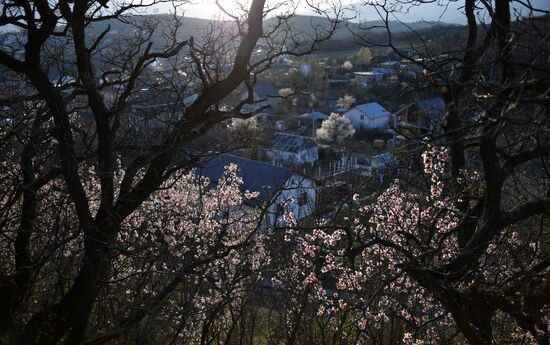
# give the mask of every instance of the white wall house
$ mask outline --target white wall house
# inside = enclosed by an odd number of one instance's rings
[[[306,77],[310,76],[312,69],[311,65],[309,64],[300,64],[299,66],[299,70],[301,74],[305,77]]]
[[[297,165],[306,164],[313,165],[319,160],[319,147],[311,138],[302,136],[279,132],[276,132],[271,141],[271,147],[265,151],[267,156],[274,165]]]
[[[316,182],[295,172],[288,168],[274,166],[268,163],[246,159],[228,154],[220,154],[207,162],[196,172],[201,176],[207,177],[214,183],[220,179],[227,165],[235,163],[238,167],[238,174],[243,180],[242,190],[247,190],[253,192],[258,192],[258,196],[246,205],[252,209],[262,210],[268,209],[261,224],[266,227],[284,224],[283,217],[285,213],[292,212],[298,221],[310,215],[315,211],[316,193]]]
[[[389,120],[391,115],[389,111],[376,102],[358,105],[344,113],[344,116],[348,118],[357,131],[371,130],[386,131],[389,127]]]
[[[284,225],[284,221],[283,217],[285,213],[292,212],[298,221],[310,215],[315,211],[316,193],[316,182],[313,180],[293,172],[285,182],[283,186],[270,202],[266,224],[271,225]]]

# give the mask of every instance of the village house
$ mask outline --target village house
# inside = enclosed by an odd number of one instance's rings
[[[265,111],[272,111],[276,109],[279,104],[278,91],[276,87],[270,84],[256,84],[253,88],[253,104],[249,104],[244,107],[246,111],[255,111],[264,107],[268,107]],[[247,99],[249,95],[247,90],[241,96],[241,100]]]
[[[399,135],[403,138],[409,140],[415,140],[422,139],[424,136],[429,135],[435,130],[443,115],[445,107],[444,100],[440,97],[417,101],[406,106],[393,114],[393,127],[397,135]]]
[[[401,64],[399,61],[387,61],[385,62],[380,63],[376,66],[372,67],[372,71],[377,73],[381,73],[385,75],[385,76],[398,74],[400,72]]]
[[[365,72],[354,72],[355,81],[359,87],[368,88],[369,88],[375,85],[384,79],[384,73],[369,71]]]
[[[220,154],[209,160],[196,172],[200,176],[207,177],[212,183],[216,183],[223,176],[226,166],[234,163],[238,168],[237,174],[244,180],[240,188],[244,191],[257,192],[258,196],[244,205],[258,211],[268,210],[262,220],[263,226],[272,226],[283,223],[283,215],[291,211],[298,221],[310,215],[315,211],[316,189],[316,182],[295,172],[289,168],[274,166],[268,163],[243,158],[227,154]]]
[[[314,137],[317,129],[321,127],[322,122],[328,118],[329,116],[319,111],[313,110],[310,112],[306,113],[299,116],[299,126],[304,127],[307,133],[306,134],[310,133],[312,137]]]
[[[298,67],[301,74],[305,77],[309,77],[312,72],[312,67],[310,64],[306,63],[303,63],[298,66]]]
[[[312,112],[305,113],[299,116],[302,119],[306,120],[317,121],[321,122],[327,119],[328,117],[328,115],[327,115],[322,112],[314,110],[310,111]]]
[[[383,106],[376,102],[358,105],[357,105],[348,111],[344,113],[344,116],[348,118],[356,130],[359,131],[371,130],[384,131],[388,129],[390,114]]]
[[[274,134],[270,144],[270,148],[266,149],[266,156],[272,161],[274,165],[282,165],[287,166],[304,165],[306,164],[312,166],[319,160],[319,146],[309,137],[279,132]]]

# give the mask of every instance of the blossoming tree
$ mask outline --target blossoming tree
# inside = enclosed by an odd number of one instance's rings
[[[197,309],[213,311],[238,285],[242,269],[256,270],[258,264],[243,259],[243,233],[236,228],[254,222],[230,208],[243,198],[233,187],[235,177],[228,177],[221,188],[208,192],[188,174],[174,178],[174,173],[194,167],[200,159],[182,150],[183,145],[199,137],[215,125],[234,117],[248,117],[255,114],[242,111],[245,104],[254,103],[253,90],[258,74],[266,70],[280,55],[304,55],[317,48],[319,43],[331,36],[341,20],[339,7],[316,9],[334,19],[301,39],[293,35],[288,24],[296,7],[254,0],[233,10],[216,4],[230,21],[211,22],[191,36],[184,27],[186,19],[182,14],[188,1],[48,1],[6,1],[2,2],[0,56],[1,81],[1,187],[0,342],[13,344],[102,343],[121,336],[167,311],[167,296],[181,290],[180,312],[185,319]],[[229,107],[222,107],[221,101],[239,86],[248,92],[248,97]],[[143,12],[163,4],[171,8],[170,14],[150,17]],[[268,23],[263,20],[274,12],[278,15]]]

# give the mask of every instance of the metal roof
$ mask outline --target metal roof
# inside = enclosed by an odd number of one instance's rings
[[[355,106],[355,108],[359,109],[359,110],[370,118],[385,117],[389,116],[390,114],[385,108],[378,103],[377,102],[373,102],[371,103],[363,104]]]
[[[325,114],[321,112],[317,111],[311,111],[313,112],[303,114],[299,116],[300,118],[312,120],[324,120],[328,118],[329,117]]]
[[[202,168],[197,170],[197,174],[209,178],[214,185],[223,175],[225,171],[225,167],[231,164],[236,164],[238,167],[238,175],[244,180],[241,189],[259,193],[256,200],[261,202],[270,200],[285,184],[288,179],[293,175],[293,171],[287,168],[274,166],[268,163],[247,159],[227,154],[220,154],[207,161]]]
[[[312,148],[318,146],[311,138],[302,136],[279,132],[275,133],[272,139],[272,148],[276,150],[295,153]]]
[[[354,72],[353,71],[354,75],[367,76],[375,76],[384,75],[384,73],[377,72],[373,71],[366,71],[362,72]]]
[[[256,84],[253,88],[254,93],[260,97],[261,99],[270,97],[274,97],[278,96],[278,91],[275,87],[275,86],[268,84]]]

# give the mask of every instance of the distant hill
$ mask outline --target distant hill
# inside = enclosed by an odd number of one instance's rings
[[[116,20],[110,20],[93,24],[89,31],[89,37],[93,37],[98,35],[110,25],[111,30],[106,39],[117,39],[124,36],[129,37],[135,32],[137,25],[141,25],[148,22],[158,24],[161,29],[152,36],[152,41],[160,45],[164,42],[163,32],[168,30],[167,24],[170,20],[169,15],[158,14],[153,15],[133,16],[123,17],[124,21]],[[326,18],[317,16],[301,15],[297,15],[288,20],[288,25],[292,28],[293,32],[305,38],[310,37],[314,34],[316,30],[324,30],[331,28],[331,22]],[[182,22],[182,26],[179,31],[179,39],[183,40],[193,36],[198,40],[203,37],[209,28],[213,25],[221,26],[227,29],[231,29],[235,24],[231,22],[222,22],[218,21],[214,22],[208,19],[185,17]],[[340,28],[336,30],[331,39],[335,41],[349,41],[353,40],[353,35],[351,31],[359,31],[360,26],[382,26],[382,21],[371,21],[360,24],[351,22],[343,23]],[[417,22],[405,24],[397,22],[390,22],[390,30],[394,33],[398,33],[407,31],[411,28],[415,30],[429,29],[431,24],[424,22]],[[270,18],[265,21],[264,26],[266,30],[277,23],[277,18]],[[385,31],[381,27],[371,31],[375,33]]]
[[[331,27],[331,23],[327,18],[318,16],[296,15],[289,20],[289,24],[294,30],[308,34],[312,34],[317,29],[327,29]],[[353,38],[351,31],[359,31],[360,27],[380,27],[372,30],[375,32],[381,32],[385,30],[381,27],[384,23],[380,20],[373,20],[361,23],[349,22],[343,23],[339,29],[333,34],[332,39],[336,40],[349,39]],[[392,32],[397,33],[407,31],[411,29],[418,30],[431,27],[431,24],[424,22],[403,23],[397,22],[390,22],[389,27]],[[267,19],[264,26],[269,26],[273,25],[277,22],[276,18]]]
[[[464,14],[464,1],[443,1],[412,1],[404,2],[388,1],[388,8],[393,8],[394,12],[389,16],[395,20],[408,23],[421,22],[430,22],[434,24],[450,23],[451,24],[466,24],[466,18]],[[524,4],[528,4],[534,8],[544,11],[550,11],[550,0],[530,0],[528,1],[515,1],[511,2],[512,12],[513,19],[529,16],[530,11]],[[364,5],[365,1],[361,2],[358,1],[347,6],[353,9],[350,14],[358,17],[362,20],[379,20],[379,14],[369,5]],[[481,5],[477,14],[478,20],[486,16],[482,10]],[[541,15],[543,12],[535,12],[534,15]]]
[[[137,28],[149,23],[158,25],[157,29],[150,40],[158,45],[162,45],[166,41],[165,33],[169,32],[169,24],[173,18],[168,15],[162,14],[156,14],[152,15],[138,15],[126,16],[122,18],[124,20],[117,20],[113,19],[96,23],[89,27],[88,33],[88,37],[98,36],[110,25],[110,31],[106,38],[115,40],[124,37],[131,37],[135,32],[137,35]],[[198,38],[204,36],[211,24],[211,20],[189,17],[185,17],[178,32],[178,40],[184,40],[193,36]],[[223,25],[235,25],[228,22]]]

